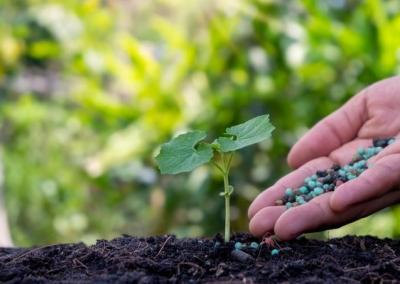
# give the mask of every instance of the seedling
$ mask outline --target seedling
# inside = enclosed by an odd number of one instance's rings
[[[270,137],[274,127],[269,121],[269,115],[261,115],[241,124],[227,128],[222,136],[210,143],[203,141],[207,136],[204,131],[193,131],[182,134],[174,138],[161,146],[160,152],[156,158],[159,168],[162,174],[177,174],[185,172],[189,172],[202,165],[211,161],[221,173],[223,177],[224,191],[219,194],[225,198],[225,232],[224,236],[225,242],[230,241],[230,197],[233,192],[234,188],[229,182],[229,173],[234,152],[240,149],[260,142]]]

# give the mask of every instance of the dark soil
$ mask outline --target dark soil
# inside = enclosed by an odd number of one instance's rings
[[[289,242],[279,243],[281,248],[279,256],[271,256],[271,250],[264,245],[259,249],[246,248],[242,250],[248,254],[244,257],[231,254],[234,246],[233,241],[225,245],[219,235],[213,239],[178,239],[172,236],[141,238],[125,236],[109,241],[101,240],[92,246],[86,246],[82,243],[53,245],[43,247],[24,249],[0,249],[0,283],[46,283],[50,282],[63,283],[280,283],[394,283],[400,279],[400,241],[387,239],[383,240],[371,237],[348,237],[331,240],[327,242],[302,238]],[[249,243],[257,240],[246,234],[237,234],[232,238],[243,243]]]

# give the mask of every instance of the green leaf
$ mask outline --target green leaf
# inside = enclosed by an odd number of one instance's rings
[[[199,144],[207,135],[204,131],[193,131],[178,136],[166,143],[162,145],[160,152],[156,158],[159,167],[162,174],[174,174],[191,171],[201,165],[210,161],[213,156],[213,150],[211,145],[203,143]]]
[[[220,150],[223,152],[229,152],[237,150],[248,146],[254,144],[258,143],[266,139],[270,138],[272,132],[275,128],[269,121],[269,115],[262,115],[249,120],[243,123],[226,129],[226,137],[219,137],[214,143],[220,144]]]

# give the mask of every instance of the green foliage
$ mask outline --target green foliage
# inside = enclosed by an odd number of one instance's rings
[[[219,194],[225,197],[225,241],[230,241],[230,197],[233,192],[233,187],[229,183],[229,176],[231,165],[233,151],[261,142],[270,137],[274,127],[270,124],[268,115],[262,115],[238,125],[227,128],[225,135],[230,135],[229,139],[225,137],[220,137],[211,144],[203,143],[197,144],[207,136],[205,132],[201,131],[194,131],[183,134],[162,145],[160,152],[156,157],[161,173],[168,174],[174,174],[191,171],[201,165],[210,161],[213,157],[213,148],[221,157],[220,161],[214,158],[214,163],[221,173],[224,180],[224,192]],[[228,158],[223,154],[230,151]]]
[[[190,172],[199,166],[208,162],[212,159],[213,155],[212,146],[219,152],[231,152],[260,142],[271,137],[271,132],[275,129],[269,121],[269,115],[263,115],[254,118],[241,124],[227,128],[224,135],[230,137],[219,137],[211,145],[205,142],[201,143],[207,136],[204,131],[195,131],[186,133],[178,136],[167,143],[163,144],[159,153],[156,158],[159,167],[162,174],[175,174],[185,172]]]
[[[269,122],[269,115],[263,115],[252,119],[246,122],[226,129],[225,134],[229,137],[220,137],[214,142],[218,145],[218,149],[223,152],[229,152],[237,150],[262,141],[269,138],[274,128]]]
[[[224,191],[219,194],[225,197],[225,241],[230,240],[230,197],[233,192],[233,187],[229,183],[229,176],[232,158],[232,152],[251,145],[256,144],[270,137],[274,128],[269,121],[269,115],[263,115],[254,118],[244,123],[227,128],[223,137],[218,137],[211,145],[204,142],[197,144],[207,137],[203,131],[196,131],[183,134],[162,145],[159,155],[155,158],[162,173],[173,174],[191,171],[197,167],[211,160],[213,156],[212,149],[219,153],[220,160],[214,156],[214,164],[220,171],[224,180]],[[225,153],[230,152],[227,157]]]
[[[191,171],[201,165],[210,161],[213,157],[213,151],[211,145],[203,143],[197,144],[206,137],[206,133],[202,131],[193,131],[181,135],[162,145],[160,152],[156,159],[162,174],[174,174]]]
[[[173,233],[183,236],[212,234],[219,230],[224,214],[221,199],[215,199],[215,188],[221,187],[222,180],[215,170],[201,167],[184,176],[157,178],[152,159],[154,149],[167,138],[189,129],[208,129],[210,136],[217,137],[229,125],[235,125],[247,118],[266,113],[271,115],[277,128],[273,141],[262,142],[237,153],[232,161],[234,167],[232,183],[236,185],[231,217],[233,230],[247,230],[248,223],[246,211],[251,200],[262,190],[288,172],[285,157],[291,145],[310,127],[368,84],[400,72],[398,52],[400,28],[400,6],[398,1],[266,1],[156,0],[152,1],[46,0],[2,0],[0,4],[0,145],[4,153],[5,193],[13,237],[18,245],[29,245],[113,237],[123,232],[138,235]],[[346,233],[355,233],[354,228],[377,232],[384,232],[385,236],[399,236],[399,207],[366,220],[358,227],[346,227]]]

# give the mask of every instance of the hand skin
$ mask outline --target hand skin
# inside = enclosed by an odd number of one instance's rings
[[[288,156],[288,163],[294,170],[277,181],[274,185],[260,193],[250,206],[248,212],[250,221],[249,228],[251,233],[257,236],[262,236],[268,232],[273,233],[282,240],[290,240],[306,232],[317,231],[338,227],[364,217],[400,201],[400,75],[381,81],[370,86],[351,98],[345,105],[319,122],[300,139],[293,147]],[[349,163],[359,147],[370,146],[373,138],[393,137],[397,137],[396,142],[390,145],[377,155],[369,160],[370,167],[357,178],[347,182],[340,186],[334,191],[319,196],[304,205],[294,207],[287,210],[284,206],[275,206],[274,202],[282,197],[286,187],[296,188],[301,185],[304,179],[319,170],[327,169],[335,163],[342,165]]]

